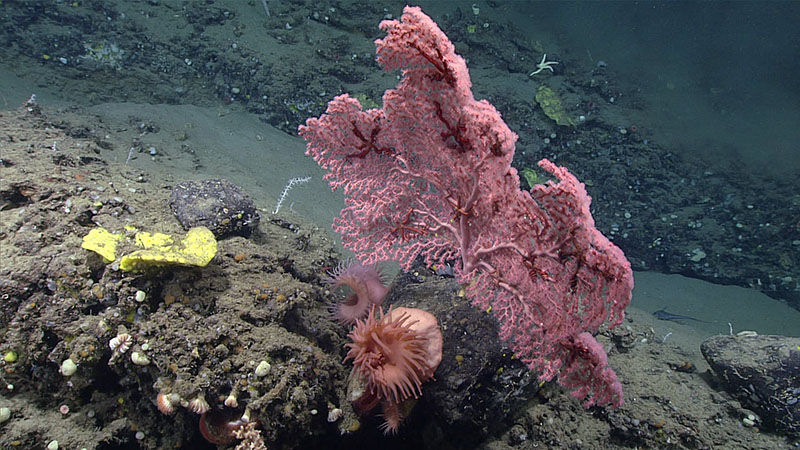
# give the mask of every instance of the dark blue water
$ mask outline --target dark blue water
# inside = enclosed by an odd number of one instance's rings
[[[734,164],[780,177],[797,177],[800,172],[800,79],[800,2],[500,2],[498,9],[507,8],[508,17],[524,30],[529,38],[552,44],[574,56],[581,53],[595,61],[604,60],[624,84],[640,93],[648,103],[641,113],[641,121],[674,150],[714,160],[720,158]]]

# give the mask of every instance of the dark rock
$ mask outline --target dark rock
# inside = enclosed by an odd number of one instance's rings
[[[249,236],[252,231],[258,224],[260,217],[252,200],[245,194],[241,188],[224,179],[210,179],[202,181],[188,181],[179,183],[173,188],[170,198],[170,207],[183,227],[187,229],[198,226],[204,226],[210,229],[217,238],[233,235]]]
[[[450,448],[467,448],[503,428],[540,389],[536,374],[532,372],[504,346],[498,336],[499,325],[492,315],[474,308],[465,296],[458,294],[462,287],[454,278],[436,275],[434,271],[419,266],[396,277],[383,306],[389,305],[419,308],[434,314],[439,322],[444,340],[443,351],[444,357],[434,376],[436,380],[422,384],[423,395],[408,422],[419,424],[439,424]],[[446,443],[442,440],[437,447]]]
[[[797,402],[800,397],[800,338],[771,335],[764,336],[715,336],[704,341],[701,346],[702,353],[716,374],[721,378],[725,390],[735,397],[746,407],[759,414],[765,428],[800,435],[800,407]]]

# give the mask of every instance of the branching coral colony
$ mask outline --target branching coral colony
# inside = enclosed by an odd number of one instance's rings
[[[500,324],[500,335],[523,361],[545,381],[555,378],[586,405],[622,405],[622,389],[602,347],[592,335],[607,319],[612,327],[621,323],[633,289],[632,268],[622,252],[595,228],[585,187],[566,169],[543,159],[538,165],[559,180],[533,186],[530,191],[521,191],[517,171],[510,166],[517,137],[502,120],[496,109],[485,100],[475,101],[466,64],[437,25],[417,7],[406,7],[401,20],[384,20],[380,26],[388,35],[376,41],[378,61],[386,71],[401,69],[403,77],[396,88],[385,91],[382,109],[363,110],[359,102],[346,94],[333,99],[322,117],[309,119],[298,131],[307,142],[307,153],[328,172],[325,177],[333,189],[343,188],[346,206],[333,223],[344,243],[364,265],[395,259],[407,271],[419,255],[430,265],[457,261],[454,272],[476,307],[491,312]],[[359,322],[350,337],[358,338],[363,327],[394,323],[381,313],[379,320],[370,316]],[[353,343],[351,359],[358,362],[360,354]],[[416,381],[404,391],[419,394]],[[370,357],[363,357],[366,367],[372,367]]]

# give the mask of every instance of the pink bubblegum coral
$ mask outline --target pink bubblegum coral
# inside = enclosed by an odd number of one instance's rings
[[[396,88],[385,91],[382,108],[363,111],[358,101],[344,94],[331,101],[325,114],[300,126],[300,133],[308,142],[307,152],[324,168],[331,187],[344,189],[346,206],[333,224],[347,246],[364,264],[396,259],[407,270],[419,254],[430,264],[459,259],[455,275],[466,285],[473,304],[494,314],[501,326],[501,336],[527,365],[547,381],[560,374],[560,382],[588,404],[622,404],[622,391],[614,373],[608,366],[604,350],[591,335],[607,319],[613,327],[621,322],[634,284],[630,265],[623,253],[596,229],[589,208],[591,200],[582,184],[564,168],[543,159],[538,165],[558,179],[532,188],[530,192],[520,190],[518,174],[511,164],[517,138],[490,103],[473,99],[467,66],[442,31],[417,7],[406,7],[402,19],[381,22],[387,38],[376,40],[378,60],[386,70],[402,69],[402,79]]]

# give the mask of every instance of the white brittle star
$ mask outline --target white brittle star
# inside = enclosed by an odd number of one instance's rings
[[[554,72],[552,65],[559,64],[558,62],[552,61],[546,61],[546,54],[543,54],[542,60],[537,65],[538,69],[528,75],[531,76],[535,75],[546,69]]]

